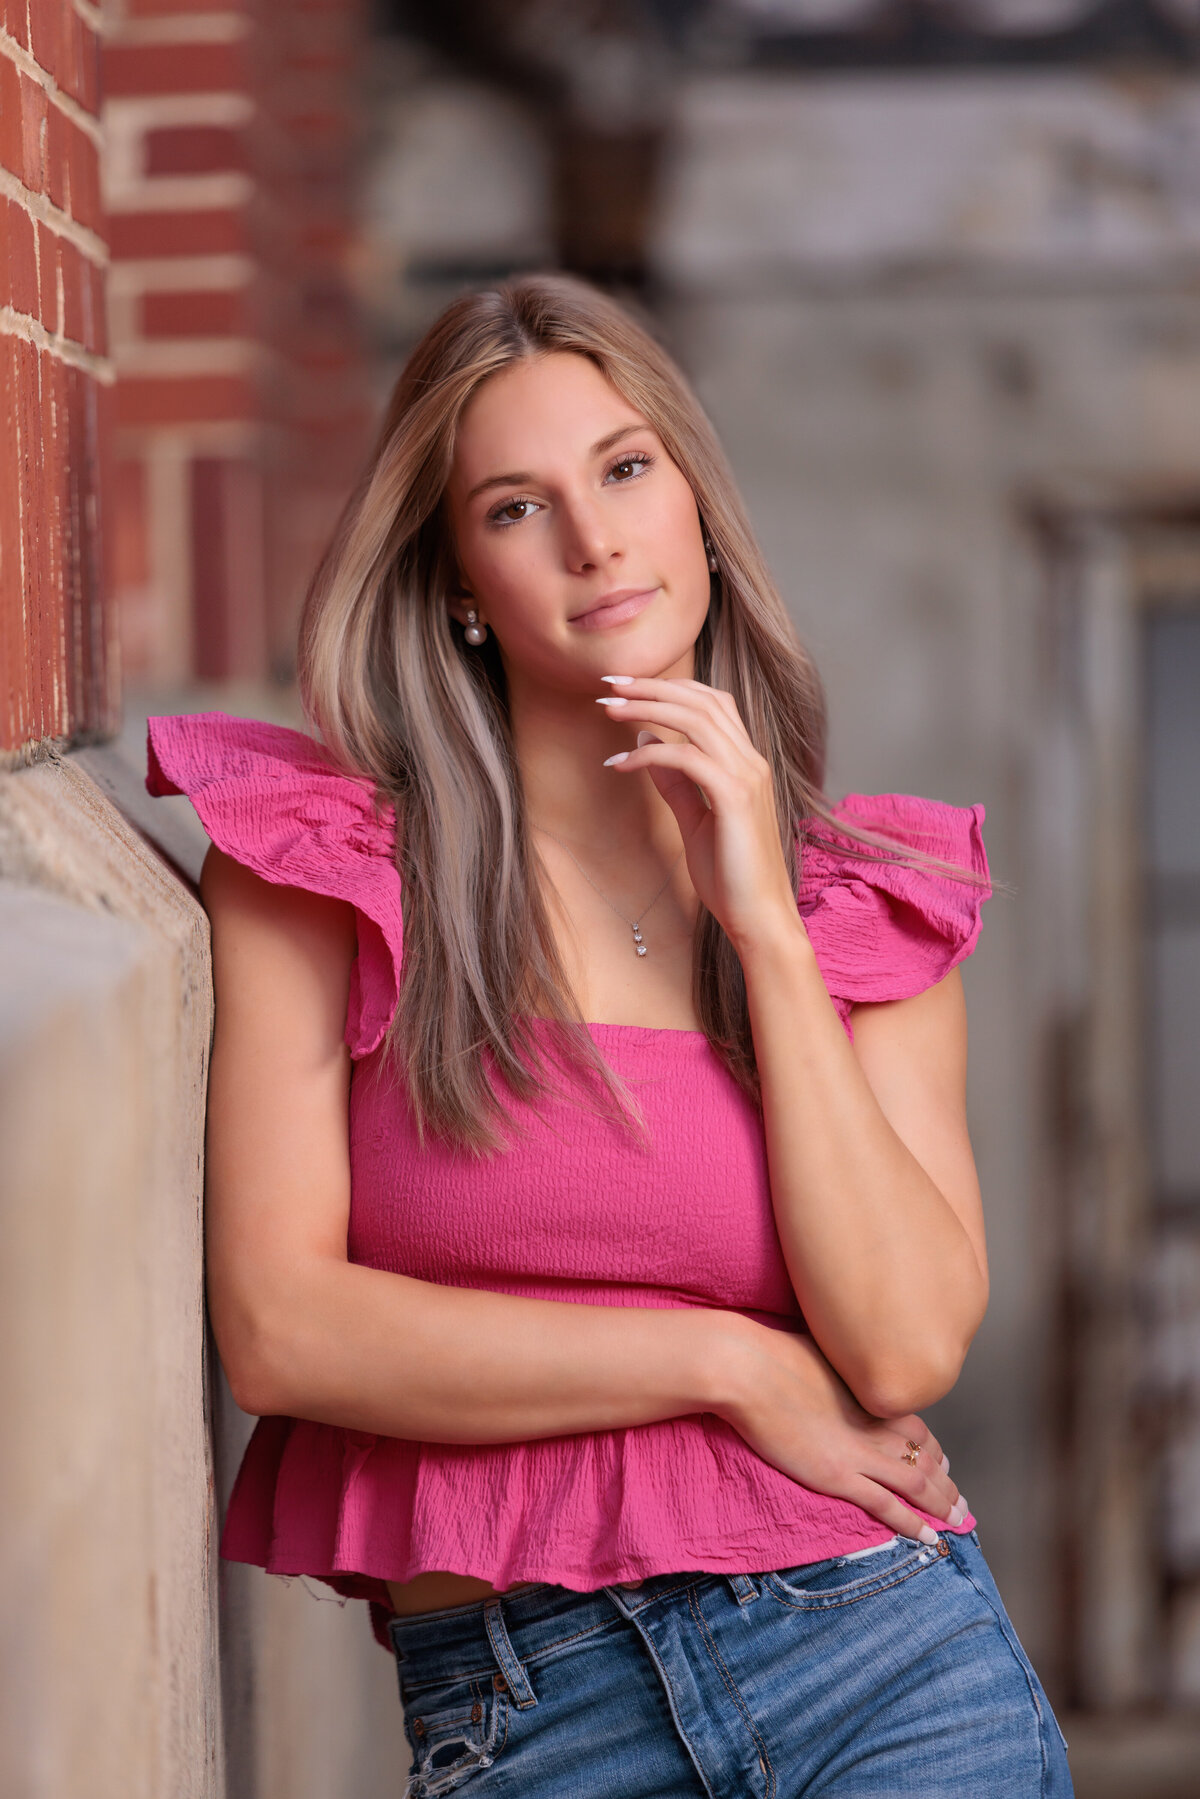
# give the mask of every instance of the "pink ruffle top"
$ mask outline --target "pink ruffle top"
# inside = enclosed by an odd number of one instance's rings
[[[598,1023],[587,1026],[604,1054],[638,1094],[653,1136],[650,1147],[568,1100],[542,1102],[544,1121],[503,1092],[521,1125],[506,1152],[483,1163],[444,1147],[418,1148],[402,1086],[375,1078],[402,977],[403,913],[391,809],[378,805],[372,781],[338,771],[317,742],[291,729],[209,713],[149,719],[147,788],[153,795],[187,793],[214,844],[268,881],[346,900],[356,909],[358,943],[344,1036],[351,1055],[349,1260],[432,1282],[584,1304],[732,1308],[781,1329],[804,1329],[774,1225],[761,1119],[699,1032]],[[855,1504],[810,1491],[763,1460],[718,1416],[700,1413],[644,1426],[505,1444],[463,1445],[412,1441],[285,1416],[258,1420],[234,1484],[220,1543],[221,1555],[281,1574],[310,1574],[344,1595],[368,1599],[378,1641],[391,1611],[385,1584],[434,1570],[476,1575],[500,1587],[541,1580],[581,1591],[670,1571],[752,1572],[796,1565],[884,1542],[893,1533]],[[916,797],[848,795],[837,815],[986,878],[979,886],[897,861],[853,859],[835,833],[805,845],[799,904],[826,986],[848,1032],[852,1004],[910,997],[934,984],[973,950],[987,893],[982,805],[963,810]]]

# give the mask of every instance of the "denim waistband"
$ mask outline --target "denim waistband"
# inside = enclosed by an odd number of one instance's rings
[[[619,1624],[622,1620],[693,1584],[723,1582],[740,1605],[759,1598],[758,1578],[747,1574],[674,1573],[652,1576],[635,1585],[623,1584],[582,1593],[543,1583],[446,1610],[390,1618],[386,1627],[400,1670],[401,1685],[408,1695],[450,1679],[486,1678],[522,1708],[537,1703],[525,1668],[566,1643]]]

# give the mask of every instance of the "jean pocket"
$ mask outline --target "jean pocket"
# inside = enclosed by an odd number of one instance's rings
[[[809,1611],[828,1609],[864,1600],[918,1574],[944,1560],[950,1554],[943,1538],[929,1547],[903,1538],[874,1555],[861,1559],[834,1558],[768,1573],[762,1577],[764,1590],[789,1609]]]
[[[413,1694],[404,1710],[404,1729],[414,1758],[401,1799],[432,1799],[453,1792],[495,1762],[507,1736],[507,1698],[479,1680],[466,1680]]]

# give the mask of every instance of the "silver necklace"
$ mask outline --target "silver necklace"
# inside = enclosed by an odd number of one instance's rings
[[[630,919],[620,911],[595,883],[566,843],[544,827],[533,826],[538,830],[549,836],[563,847],[584,877],[605,902],[632,930],[637,956],[644,957],[647,953],[647,948],[642,939],[640,921],[651,909],[664,892],[685,852],[683,848],[653,899],[640,912],[637,919]]]

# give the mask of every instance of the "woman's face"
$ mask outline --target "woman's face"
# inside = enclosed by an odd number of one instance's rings
[[[464,597],[450,600],[451,612],[463,623],[471,606],[497,639],[508,679],[594,694],[600,674],[692,675],[692,649],[709,608],[710,578],[697,505],[689,484],[643,416],[620,395],[589,359],[560,351],[521,361],[484,382],[461,416],[446,499]]]

